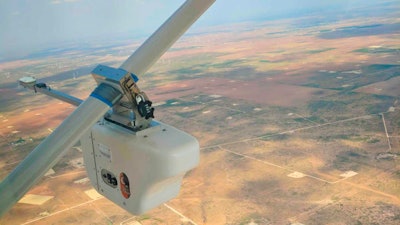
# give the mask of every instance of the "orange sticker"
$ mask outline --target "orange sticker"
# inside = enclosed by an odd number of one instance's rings
[[[128,199],[130,196],[130,189],[129,180],[125,173],[121,172],[119,177],[120,181],[120,186],[121,194],[122,194],[124,198]]]

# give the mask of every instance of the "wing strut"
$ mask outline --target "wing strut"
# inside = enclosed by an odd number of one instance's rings
[[[120,67],[121,68],[140,77],[142,75],[169,49],[172,45],[215,1],[216,0],[187,0],[182,6],[149,37]]]
[[[48,170],[57,163],[67,150],[75,144],[79,139],[86,132],[116,103],[131,90],[123,90],[114,84],[109,83],[106,78],[104,81],[100,81],[96,90],[83,102],[79,106],[59,127],[40,144],[0,183],[0,216],[10,209]],[[125,78],[130,79],[136,75],[143,75],[161,56],[209,7],[216,0],[187,0],[151,37],[147,40],[121,65],[121,69],[129,72]],[[146,102],[147,100],[144,96],[142,101]],[[71,103],[77,102],[74,98]],[[69,99],[64,96],[62,100]],[[46,94],[53,94],[49,92]]]

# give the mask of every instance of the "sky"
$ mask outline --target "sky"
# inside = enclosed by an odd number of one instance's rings
[[[0,0],[0,60],[4,60],[22,57],[40,50],[62,46],[66,42],[89,42],[93,40],[108,40],[121,37],[149,35],[161,24],[182,4],[185,0]],[[202,16],[193,29],[213,25],[264,19],[287,17],[326,10],[337,9],[344,11],[349,10],[356,5],[373,3],[381,0],[284,0],[280,1],[272,0],[217,0],[215,4]]]

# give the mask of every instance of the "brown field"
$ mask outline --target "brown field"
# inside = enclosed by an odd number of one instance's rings
[[[15,114],[5,114],[3,121],[0,126],[1,131],[1,135],[8,136],[12,134],[12,131],[23,131],[26,135],[30,135],[34,137],[40,137],[44,134],[37,134],[34,130],[40,130],[44,128],[48,128],[53,129],[57,127],[64,119],[67,116],[73,111],[74,107],[72,107],[66,103],[58,102],[52,100],[52,103],[40,106],[30,108],[28,107],[24,109],[21,113]],[[23,121],[29,121],[28,124],[21,122]]]
[[[241,81],[231,79],[213,78],[201,78],[191,80],[172,83],[149,90],[149,94],[153,96],[153,101],[164,101],[170,99],[178,98],[198,93],[202,93],[212,95],[219,95],[233,99],[237,99],[249,101],[258,104],[262,104],[282,106],[295,106],[299,103],[308,101],[316,96],[321,97],[335,93],[334,91],[326,91],[316,88],[310,88],[292,85],[280,84],[264,78],[253,81]]]

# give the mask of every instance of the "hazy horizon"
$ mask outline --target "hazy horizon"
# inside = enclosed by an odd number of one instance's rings
[[[50,48],[61,47],[65,43],[84,43],[94,41],[120,40],[121,37],[128,38],[146,37],[150,34],[184,2],[184,0],[172,0],[167,2],[159,0],[150,1],[134,0],[121,0],[117,2],[84,0],[40,0],[36,1],[22,0],[4,1],[0,3],[0,50],[0,61],[26,57],[33,53]],[[295,0],[290,0],[279,2],[268,0],[253,0],[245,2],[228,0],[217,0],[208,12],[199,19],[189,33],[208,26],[267,19],[293,17],[333,10],[345,13],[372,4],[383,4],[384,1],[370,0],[364,1],[360,0],[344,1],[337,0],[329,1],[306,0],[299,2]]]

